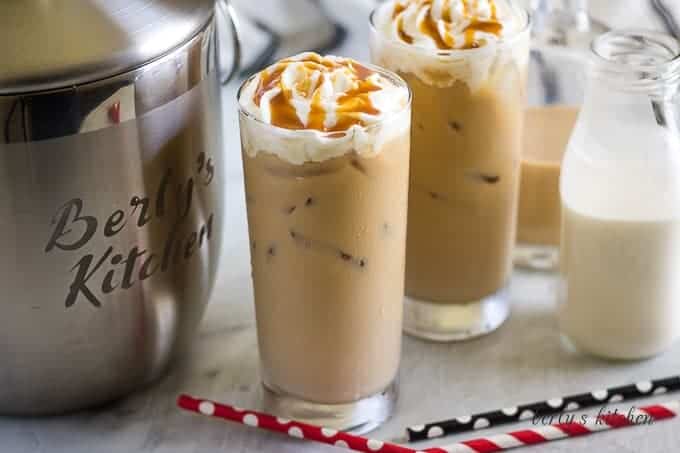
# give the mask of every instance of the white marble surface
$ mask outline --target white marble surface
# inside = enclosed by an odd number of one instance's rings
[[[52,452],[78,453],[129,452],[136,451],[162,453],[178,452],[281,453],[334,452],[333,448],[306,444],[242,427],[181,413],[173,405],[178,392],[188,392],[245,407],[254,406],[259,391],[257,354],[242,186],[232,87],[225,88],[227,155],[225,249],[219,281],[191,357],[182,362],[169,376],[151,388],[102,409],[62,417],[38,419],[0,418],[0,452],[25,453]],[[658,358],[640,363],[612,363],[579,356],[567,351],[561,346],[555,317],[551,278],[517,272],[512,281],[513,315],[507,324],[494,334],[479,340],[461,344],[431,344],[405,338],[401,377],[401,398],[396,416],[382,429],[373,434],[376,438],[390,439],[400,436],[405,425],[511,405],[643,379],[662,377],[680,372],[680,346]],[[680,421],[669,421],[656,424],[533,448],[535,452],[570,452],[577,451],[663,453],[677,450],[680,445]],[[642,6],[643,0],[609,2],[602,0],[595,7],[601,14],[607,4],[616,8],[608,10],[607,23],[621,25],[630,24],[657,26],[643,11],[633,13],[630,8]],[[356,21],[352,37],[340,52],[365,59],[367,52],[363,22]],[[456,436],[443,442],[460,440],[470,436]],[[353,9],[353,15],[361,18],[362,10]],[[505,431],[501,427],[488,433]],[[664,401],[673,396],[651,400]]]

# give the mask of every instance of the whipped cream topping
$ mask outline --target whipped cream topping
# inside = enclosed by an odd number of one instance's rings
[[[518,19],[507,0],[391,0],[379,12],[376,24],[383,34],[403,43],[425,48],[443,50],[477,48],[518,32]]]
[[[260,151],[267,151],[296,164],[312,161],[320,161],[352,151],[362,154],[376,152],[379,144],[408,128],[410,93],[405,85],[351,59],[332,56],[323,57],[315,53],[307,52],[282,60],[259,73],[246,82],[239,96],[240,108],[258,121],[242,119],[241,126],[249,133],[243,134],[246,151],[252,155]],[[277,127],[265,130],[256,122]]]
[[[388,0],[380,5],[372,15],[371,54],[377,64],[402,74],[411,74],[427,85],[443,88],[464,82],[474,94],[489,83],[495,83],[514,67],[525,77],[529,54],[529,15],[513,0]]]
[[[332,56],[322,57],[317,54],[308,52],[280,61],[255,76],[241,94],[240,101],[243,108],[261,121],[283,128],[292,130],[309,129],[325,132],[343,132],[355,126],[365,127],[380,121],[387,115],[402,111],[408,102],[408,92],[376,72],[351,59]]]

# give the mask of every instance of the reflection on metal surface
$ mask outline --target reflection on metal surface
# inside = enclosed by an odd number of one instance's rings
[[[0,2],[0,29],[3,33],[0,48],[4,63],[0,69],[0,96],[32,91],[41,91],[77,85],[107,78],[129,71],[165,54],[172,52],[189,40],[209,23],[213,14],[214,0],[72,0],[66,1],[23,0]]]
[[[98,404],[123,395],[160,376],[177,353],[188,343],[201,317],[213,285],[221,242],[223,190],[220,94],[212,24],[208,25],[187,43],[166,56],[132,72],[98,82],[62,90],[0,97],[0,186],[0,363],[0,414],[51,414]]]
[[[207,77],[214,68],[214,27],[210,25],[190,41],[175,52],[129,73],[101,81],[53,91],[0,96],[0,125],[4,143],[28,142],[60,137],[96,130],[142,116],[186,93]],[[116,115],[110,110],[117,108],[122,115]]]

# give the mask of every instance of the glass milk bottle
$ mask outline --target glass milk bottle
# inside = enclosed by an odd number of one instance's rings
[[[585,79],[584,67],[588,57],[590,44],[594,38],[608,30],[588,14],[588,0],[532,0],[531,5],[533,22],[531,56],[528,81],[528,107],[526,111],[522,155],[522,169],[515,263],[518,267],[531,270],[553,272],[558,268],[558,250],[560,239],[560,206],[559,183],[561,162],[583,99]]]
[[[614,31],[594,40],[585,100],[563,161],[561,182],[562,218],[560,325],[566,339],[583,352],[611,359],[640,359],[656,355],[669,348],[680,335],[680,147],[677,117],[677,95],[680,78],[680,47],[677,41],[667,35],[638,31]]]

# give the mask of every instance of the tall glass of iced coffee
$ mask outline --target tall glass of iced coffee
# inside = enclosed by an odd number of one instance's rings
[[[364,432],[378,426],[391,414],[396,398],[396,381],[401,349],[410,140],[411,98],[406,83],[392,73],[348,59],[305,53],[279,62],[246,81],[239,94],[240,119],[257,325],[266,408],[281,417],[308,421],[334,428]]]
[[[413,335],[436,341],[455,341],[486,334],[500,326],[509,314],[508,285],[512,267],[512,252],[516,230],[525,84],[529,52],[529,15],[510,0],[389,0],[377,8],[371,16],[371,49],[373,62],[396,72],[407,81],[413,92],[413,117],[406,276],[405,331]]]

